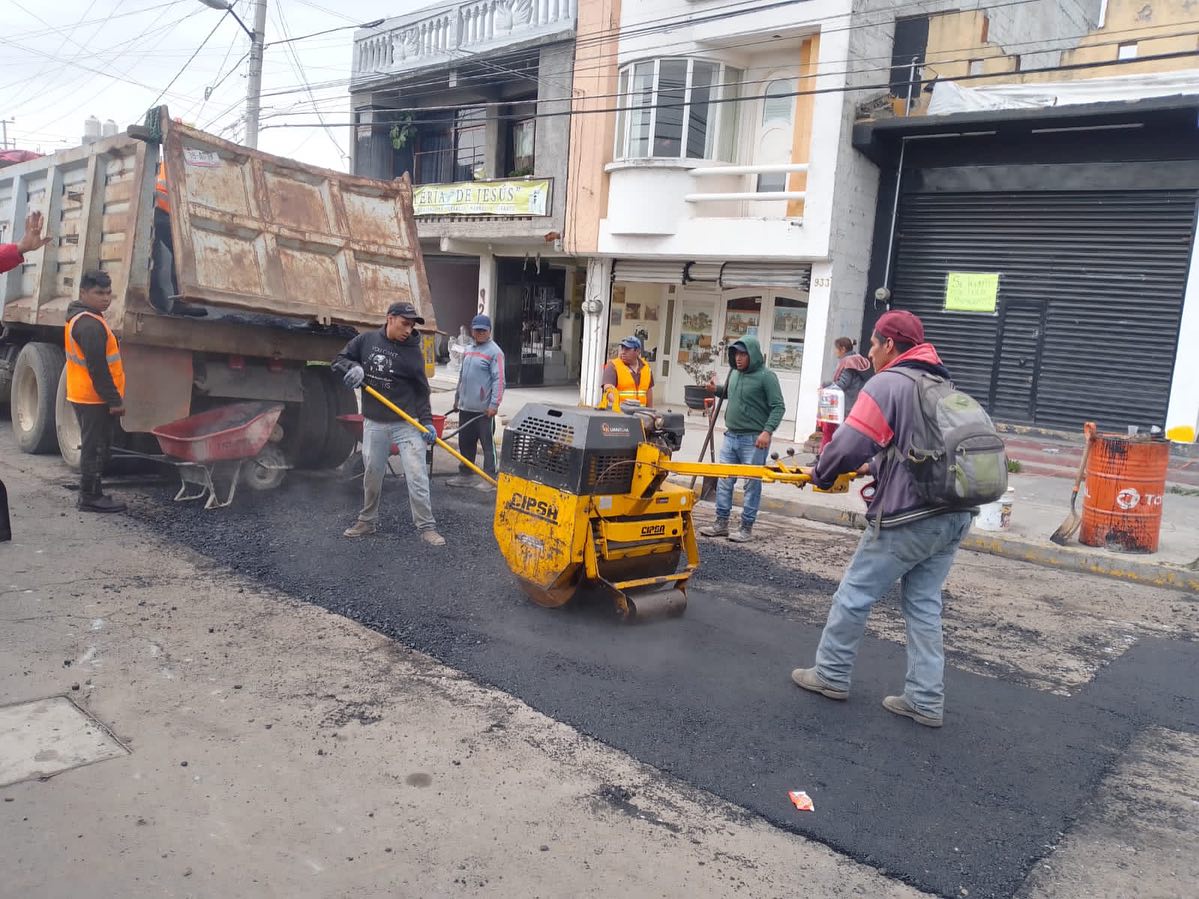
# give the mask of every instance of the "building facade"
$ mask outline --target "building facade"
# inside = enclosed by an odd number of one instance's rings
[[[1199,53],[1193,16],[1183,3],[1112,0],[1083,7],[1084,19],[1058,31],[1057,51],[1033,56],[1018,39],[999,33],[983,12],[922,15],[902,22],[894,37],[890,107],[855,128],[855,145],[882,169],[868,295],[886,297],[883,303],[867,302],[866,327],[883,307],[907,308],[919,313],[957,379],[1003,423],[1076,433],[1088,419],[1121,433],[1128,425],[1192,436],[1199,422],[1199,362],[1190,348],[1199,337],[1199,273],[1196,268],[1196,205],[1199,200]]]
[[[586,401],[597,396],[600,367],[622,335],[642,336],[660,387],[655,397],[681,404],[689,384],[728,377],[726,345],[745,334],[757,337],[783,388],[788,410],[780,436],[804,440],[815,423],[818,392],[835,365],[831,344],[839,335],[859,339],[872,313],[870,267],[879,181],[878,160],[853,148],[852,134],[859,107],[872,101],[891,110],[893,44],[904,35],[895,13],[949,8],[949,3],[902,4],[864,0],[812,0],[796,4],[733,5],[715,0],[627,0],[623,5],[608,1],[597,25],[619,35],[600,60],[585,65],[576,54],[575,108],[611,97],[609,117],[575,116],[571,138],[593,148],[586,170],[571,168],[572,182],[589,188],[571,193],[568,219],[599,222],[593,230],[567,227],[568,243],[575,254],[589,257],[581,396]],[[1031,58],[1053,46],[1047,35],[1097,18],[1099,5],[1080,1],[1039,4],[1036,15],[1003,14],[995,24],[997,35],[1025,46]]]
[[[451,337],[468,328],[475,313],[488,312],[494,320],[494,337],[505,352],[510,384],[568,384],[578,382],[582,339],[580,317],[570,311],[580,306],[586,265],[564,253],[562,239],[566,213],[576,0],[458,0],[390,19],[355,34],[351,92],[355,129],[353,172],[385,180],[408,175],[414,183],[414,209],[438,321]]]

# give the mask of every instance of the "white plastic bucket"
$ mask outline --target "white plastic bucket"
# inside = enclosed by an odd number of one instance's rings
[[[1014,488],[1009,488],[1008,492],[997,501],[981,505],[979,514],[975,520],[975,525],[978,529],[986,531],[1004,531],[1010,529],[1011,515],[1014,497]]]

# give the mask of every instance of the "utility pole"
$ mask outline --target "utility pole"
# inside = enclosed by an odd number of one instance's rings
[[[267,12],[267,0],[254,0],[254,29],[251,35],[251,45],[247,88],[245,145],[251,148],[256,148],[258,139],[264,43]]]
[[[15,123],[15,120],[9,119],[0,119],[0,130],[2,130],[2,140],[0,140],[0,148],[7,150],[10,149],[7,134],[7,125],[11,123]]]
[[[267,0],[253,0],[254,8],[254,30],[247,27],[233,9],[233,4],[227,0],[199,0],[205,5],[213,9],[229,13],[248,35],[251,41],[247,89],[246,111],[245,115],[246,131],[244,142],[247,147],[256,148],[259,128],[260,100],[267,7]]]

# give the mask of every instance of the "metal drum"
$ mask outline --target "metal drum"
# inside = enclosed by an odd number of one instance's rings
[[[1132,553],[1154,553],[1158,550],[1163,503],[1169,456],[1169,444],[1164,440],[1147,437],[1128,437],[1116,435],[1095,435],[1087,467],[1082,520],[1079,540],[1085,545]]]

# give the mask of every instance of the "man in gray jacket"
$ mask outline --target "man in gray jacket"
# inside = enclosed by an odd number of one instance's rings
[[[495,419],[504,393],[504,353],[491,338],[492,324],[488,315],[480,314],[473,319],[470,330],[475,344],[464,351],[455,402],[462,424],[458,433],[459,449],[464,457],[473,461],[478,447],[482,448],[482,469],[494,478],[497,474],[497,461],[494,440]],[[447,485],[455,487],[473,487],[488,492],[495,489],[491,484],[478,478],[466,466],[459,464],[459,475],[448,480]]]
[[[795,669],[791,678],[800,687],[838,701],[848,698],[853,667],[870,608],[897,581],[901,581],[901,607],[907,628],[907,672],[903,693],[883,698],[884,708],[931,728],[943,725],[944,686],[943,682],[942,589],[960,542],[971,526],[972,512],[925,505],[920,499],[905,461],[888,452],[891,446],[909,447],[917,423],[916,382],[898,369],[910,369],[950,377],[933,346],[925,342],[922,321],[910,312],[892,309],[875,324],[869,355],[877,374],[866,383],[844,425],[839,428],[810,473],[815,487],[828,488],[840,474],[858,471],[869,460],[875,483],[862,492],[870,492],[866,514],[869,524],[835,594],[819,644],[814,667]]]

